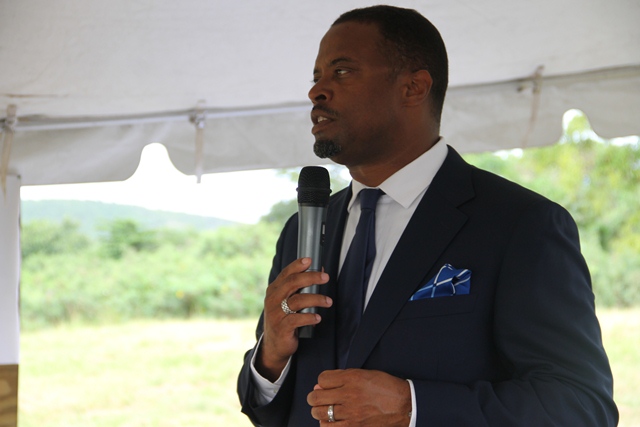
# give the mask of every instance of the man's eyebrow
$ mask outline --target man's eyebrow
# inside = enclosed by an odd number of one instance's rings
[[[356,62],[353,58],[347,57],[338,57],[330,62],[328,66],[333,66],[337,65],[341,63],[352,63]],[[313,74],[315,74],[319,72],[318,68],[317,67],[313,69]]]
[[[351,58],[347,57],[340,57],[331,61],[330,64],[331,66],[336,65],[343,62],[355,62],[355,60]]]

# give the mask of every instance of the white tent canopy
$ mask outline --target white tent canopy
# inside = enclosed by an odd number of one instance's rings
[[[370,3],[354,0],[320,2],[245,0],[230,2],[203,0],[170,1],[166,0],[113,0],[106,2],[71,0],[0,0],[0,120],[8,105],[15,104],[18,119],[8,167],[9,174],[20,175],[23,185],[121,180],[134,173],[142,148],[150,142],[163,142],[177,168],[187,174],[212,172],[294,166],[318,162],[311,149],[308,91],[318,42],[332,21],[343,11]],[[448,142],[463,152],[552,144],[560,137],[562,112],[574,107],[585,111],[596,131],[605,138],[640,133],[640,2],[636,0],[456,0],[393,1],[394,5],[418,9],[440,29],[449,51],[451,74],[442,130]],[[202,155],[196,153],[196,126],[190,120],[202,99],[203,138]]]

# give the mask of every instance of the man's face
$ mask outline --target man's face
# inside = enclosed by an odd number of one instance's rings
[[[327,157],[348,167],[358,167],[384,161],[392,148],[398,124],[402,91],[397,79],[392,77],[390,62],[381,52],[380,46],[383,42],[377,26],[353,22],[345,22],[332,27],[322,39],[314,70],[314,85],[308,94],[314,105],[311,115],[313,123],[312,133],[315,137],[314,151],[320,157]]]

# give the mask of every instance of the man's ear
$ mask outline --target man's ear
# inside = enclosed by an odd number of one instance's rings
[[[421,104],[426,101],[430,92],[433,82],[430,73],[426,70],[419,70],[409,74],[406,81],[404,94],[406,106],[415,106]]]

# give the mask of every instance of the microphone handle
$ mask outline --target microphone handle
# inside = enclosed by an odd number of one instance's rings
[[[322,271],[322,250],[324,242],[324,232],[327,207],[310,206],[303,204],[299,204],[298,250],[298,258],[307,257],[311,258],[311,264],[306,271]],[[299,338],[312,338],[314,333],[314,325],[308,325],[299,328],[298,335]],[[319,293],[320,289],[319,285],[315,284],[308,287],[301,289],[299,293]],[[309,307],[299,311],[302,313],[317,313],[317,307]]]

